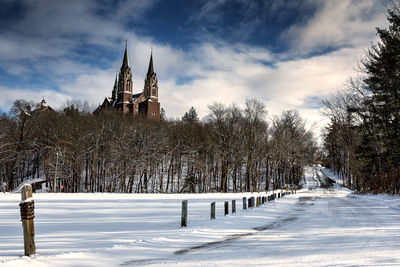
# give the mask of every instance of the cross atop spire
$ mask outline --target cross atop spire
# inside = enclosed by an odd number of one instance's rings
[[[148,76],[154,73],[154,68],[153,63],[152,52],[151,50],[151,55],[150,59],[149,66],[147,74]]]
[[[128,66],[129,68],[129,62],[127,50],[127,41],[124,42],[126,42],[125,45],[125,49],[123,61],[121,68],[121,71],[124,71]]]

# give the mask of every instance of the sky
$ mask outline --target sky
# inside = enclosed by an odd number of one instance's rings
[[[84,0],[57,1],[51,0],[0,0],[0,109],[7,112],[15,99],[22,99],[39,102],[44,98],[52,108],[60,108],[70,99],[86,100],[95,107],[111,94],[115,76],[121,65],[126,41],[134,82],[134,93],[142,92],[151,51],[159,83],[159,100],[168,118],[181,118],[193,105],[201,118],[208,114],[208,106],[215,102],[243,107],[246,99],[255,98],[265,103],[269,120],[287,110],[297,110],[307,122],[308,127],[318,133],[328,122],[321,114],[321,100],[344,87],[348,78],[358,74],[357,65],[363,54],[377,40],[375,27],[387,27],[385,11],[390,0],[192,0]]]

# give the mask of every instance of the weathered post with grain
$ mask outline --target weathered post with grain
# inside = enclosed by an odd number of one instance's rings
[[[34,240],[34,201],[32,198],[32,189],[31,185],[25,185],[21,191],[21,201],[19,205],[20,207],[20,211],[23,229],[24,239],[24,247],[25,255],[28,256],[36,254],[36,248]]]
[[[215,202],[212,202],[211,205],[211,209],[210,220],[215,220]]]

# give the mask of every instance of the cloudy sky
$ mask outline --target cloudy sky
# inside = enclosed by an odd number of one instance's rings
[[[0,110],[8,111],[14,100],[20,98],[40,102],[43,97],[51,107],[60,108],[67,99],[83,99],[94,105],[100,104],[106,96],[110,96],[116,72],[121,64],[126,39],[134,80],[134,92],[142,92],[150,54],[153,47],[155,70],[159,80],[159,98],[168,118],[181,117],[191,106],[195,107],[201,117],[207,114],[207,106],[214,102],[243,105],[246,98],[258,98],[266,103],[270,119],[284,110],[297,109],[310,125],[316,124],[316,129],[325,123],[321,115],[320,99],[344,87],[347,78],[357,73],[356,68],[364,50],[376,41],[375,27],[386,27],[385,8],[390,0],[193,0],[68,0],[0,0]]]

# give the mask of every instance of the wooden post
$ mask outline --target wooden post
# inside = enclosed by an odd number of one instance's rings
[[[234,200],[232,200],[232,214],[235,213],[236,213],[236,201]]]
[[[243,210],[247,210],[247,201],[246,197],[243,197]]]
[[[250,208],[254,208],[254,197],[252,197],[248,199],[248,207]]]
[[[224,203],[224,216],[229,215],[229,203],[230,202],[226,201]]]
[[[211,205],[211,209],[210,220],[215,220],[215,202],[212,202]]]
[[[259,197],[257,197],[256,200],[256,207],[259,207]]]
[[[187,210],[188,202],[189,201],[185,200],[183,201],[182,202],[181,222],[181,227],[187,227]]]
[[[34,201],[32,198],[32,189],[31,185],[25,185],[21,191],[21,198],[22,200],[20,204],[19,203],[23,229],[24,237],[24,250],[26,257],[31,255],[36,254],[36,248],[34,240]]]

